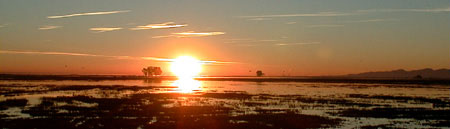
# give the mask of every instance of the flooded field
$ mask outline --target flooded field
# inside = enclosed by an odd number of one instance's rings
[[[349,82],[292,82],[274,81],[270,82],[258,81],[202,81],[187,79],[185,80],[106,80],[102,81],[68,80],[59,80],[55,81],[41,80],[28,81],[20,80],[0,80],[0,87],[0,123],[1,128],[128,128],[132,129],[143,128],[263,128],[422,128],[450,128],[450,88],[448,84],[416,84],[412,83],[404,84]]]

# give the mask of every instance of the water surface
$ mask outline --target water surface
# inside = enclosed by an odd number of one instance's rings
[[[2,128],[58,128],[62,127],[85,128],[379,128],[449,128],[450,113],[449,86],[440,84],[402,84],[341,82],[337,83],[323,82],[294,82],[210,81],[188,80],[106,80],[102,81],[64,80],[55,81],[41,80],[37,81],[7,80],[0,81],[1,103],[0,111]],[[19,123],[30,123],[25,125]]]

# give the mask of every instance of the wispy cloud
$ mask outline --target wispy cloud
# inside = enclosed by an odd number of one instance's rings
[[[238,16],[241,18],[269,18],[286,17],[321,17],[338,16],[343,16],[354,15],[357,13],[349,13],[331,12],[321,12],[317,13],[309,13],[291,14],[284,14],[266,15],[261,15],[243,16]]]
[[[265,39],[263,40],[256,40],[256,42],[273,42],[278,41],[280,40],[270,39]]]
[[[328,12],[308,13],[301,13],[287,14],[283,14],[263,15],[254,15],[242,16],[238,16],[236,17],[243,18],[252,18],[248,20],[264,20],[272,18],[292,17],[330,17],[341,16],[358,15],[375,12],[416,12],[433,13],[446,12],[450,12],[450,7],[446,7],[444,8],[440,8],[422,9],[424,8],[416,9],[418,8],[412,9],[376,9],[358,10],[350,12]]]
[[[302,42],[300,43],[284,43],[268,44],[260,44],[262,43],[258,44],[236,44],[236,46],[248,47],[263,46],[286,46],[301,45],[309,45],[322,44],[319,42]]]
[[[174,24],[174,22],[167,22],[165,23],[155,24],[151,24],[142,26],[138,26],[134,28],[130,28],[130,30],[137,30],[152,29],[161,29],[172,28],[176,28],[188,26],[187,24]]]
[[[124,56],[114,56],[104,55],[92,54],[82,53],[64,52],[58,52],[40,51],[26,51],[8,50],[0,50],[0,53],[7,54],[20,54],[39,55],[57,55],[72,56],[76,56],[93,57],[110,58],[119,59],[123,59],[142,60],[152,60],[161,61],[165,60],[164,58],[150,57],[142,57]]]
[[[287,22],[284,24],[296,24],[298,22]]]
[[[278,46],[282,46],[297,45],[308,45],[321,44],[320,42],[308,42],[304,43],[282,43],[274,44],[274,45]]]
[[[96,33],[106,32],[109,31],[113,31],[122,29],[123,28],[115,27],[106,27],[104,28],[90,28],[90,30],[95,32]]]
[[[397,21],[397,19],[365,19],[367,20],[362,20],[348,21],[344,21],[347,23],[361,23],[372,22],[376,22],[391,21]]]
[[[60,18],[65,18],[78,16],[82,16],[97,15],[103,15],[108,14],[123,13],[130,12],[130,10],[121,10],[119,11],[112,11],[96,12],[91,12],[83,13],[69,14],[65,15],[53,16],[48,16],[47,18],[51,19]]]
[[[199,63],[208,64],[226,64],[235,63],[239,63],[237,62],[221,61],[217,61],[205,60],[200,60]],[[170,59],[158,58],[154,59],[154,57],[143,57],[143,59],[150,60],[154,60],[166,62],[174,62],[178,60],[175,59]]]
[[[172,35],[162,36],[155,36],[151,38],[160,38],[175,37],[179,38],[192,37],[196,37],[209,36],[222,35],[226,33],[224,32],[200,32],[188,31],[188,32],[172,33]]]
[[[247,20],[258,21],[271,20],[273,19],[269,18],[263,18],[257,17],[259,18],[252,18]]]
[[[156,39],[159,38],[165,38],[174,37],[178,37],[175,35],[167,35],[163,36],[155,36],[151,37]]]
[[[276,42],[281,40],[277,39],[259,39],[261,40],[255,39],[225,39],[227,40],[223,43],[231,44],[244,43],[249,43],[264,42]]]
[[[99,55],[91,54],[79,53],[63,52],[52,52],[36,51],[23,51],[7,50],[0,50],[0,53],[7,54],[23,54],[40,55],[59,55],[76,56],[81,56],[98,57],[124,57],[122,56],[111,56]]]
[[[37,29],[42,30],[48,30],[60,28],[63,26],[52,26],[46,25],[48,26],[42,26]]]
[[[182,36],[191,37],[206,36],[221,35],[225,34],[225,32],[201,32],[187,31],[189,32],[174,33],[172,33],[178,35]]]
[[[163,38],[168,38],[173,37],[180,38],[184,38],[182,36],[176,35],[162,35],[160,36],[153,36],[152,38],[156,39]]]
[[[5,54],[19,54],[38,55],[54,55],[73,56],[78,56],[91,57],[110,58],[124,60],[124,59],[129,60],[149,60],[165,62],[172,62],[175,60],[173,59],[164,58],[152,57],[146,57],[126,56],[114,56],[104,55],[92,54],[82,53],[62,52],[58,52],[38,51],[26,51],[8,50],[0,50],[0,53]],[[238,63],[236,62],[216,61],[200,61],[203,63],[208,64],[217,63],[221,64],[230,63]]]
[[[356,11],[358,12],[428,12],[432,13],[445,12],[450,12],[450,7],[446,7],[448,8],[440,8],[424,9],[377,9],[361,10]]]
[[[6,27],[8,24],[0,24],[0,28]]]
[[[310,25],[306,27],[310,28],[314,28],[329,27],[342,27],[345,25],[333,24],[325,24],[323,25]]]

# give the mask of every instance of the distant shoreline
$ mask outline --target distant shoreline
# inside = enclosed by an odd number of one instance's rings
[[[235,81],[258,82],[310,82],[333,83],[367,83],[394,84],[435,84],[450,85],[450,79],[430,78],[419,79],[407,78],[368,78],[341,76],[322,76],[300,77],[262,77],[242,76],[216,77],[210,76],[212,77],[198,77],[194,80],[205,81]],[[177,80],[177,77],[173,76],[164,76],[149,78],[149,77],[133,75],[35,75],[13,74],[0,74],[0,80],[49,80],[60,81],[64,80],[85,81],[96,81],[119,80],[159,80],[157,81],[166,80]]]

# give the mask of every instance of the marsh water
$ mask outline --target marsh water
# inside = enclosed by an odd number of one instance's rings
[[[274,128],[434,128],[450,128],[450,88],[448,84],[405,84],[341,82],[337,83],[323,82],[275,82],[253,81],[201,81],[190,79],[180,80],[105,80],[101,81],[73,80],[61,80],[57,81],[45,80],[0,80],[0,87],[0,124],[1,128],[134,128]]]

